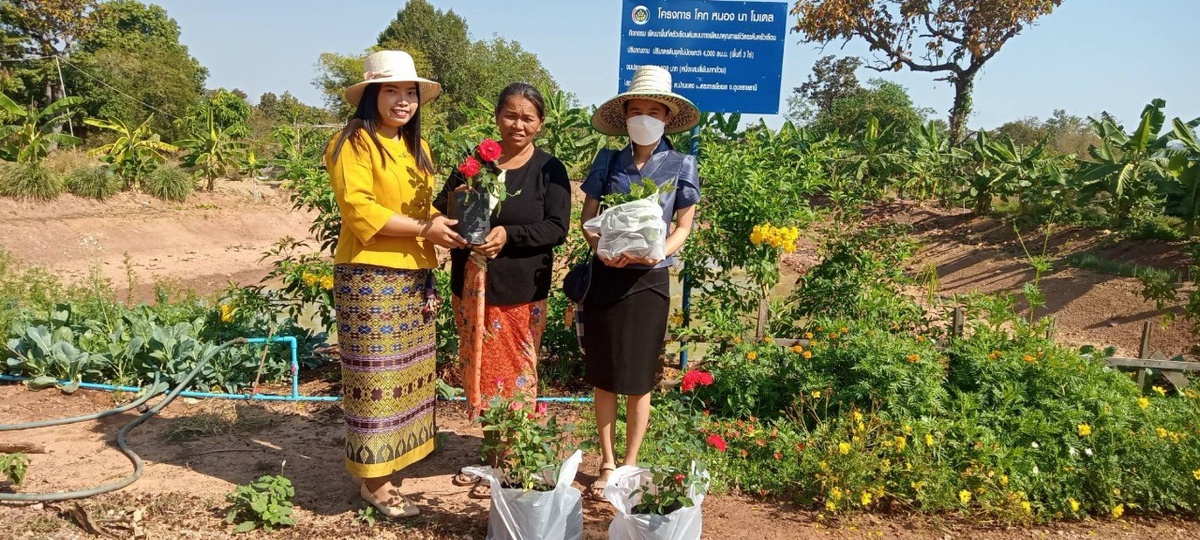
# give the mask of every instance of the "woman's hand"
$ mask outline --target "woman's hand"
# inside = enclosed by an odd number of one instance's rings
[[[458,233],[453,230],[453,226],[457,224],[457,220],[449,219],[442,215],[438,215],[429,221],[422,231],[421,237],[433,242],[437,245],[446,248],[462,248],[467,246],[466,242]]]
[[[503,248],[507,241],[507,234],[504,226],[498,226],[491,229],[484,242],[486,243],[473,247],[473,250],[483,255],[489,259],[494,259]]]
[[[598,258],[607,266],[615,268],[622,268],[631,263],[629,261],[623,254],[619,254],[611,259],[597,253]]]

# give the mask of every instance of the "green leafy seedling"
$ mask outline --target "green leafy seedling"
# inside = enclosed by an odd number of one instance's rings
[[[292,504],[291,500],[294,495],[294,488],[289,479],[281,475],[264,475],[253,483],[236,487],[234,491],[227,495],[227,501],[232,504],[225,521],[230,524],[238,523],[234,533],[249,532],[261,526],[266,531],[271,531],[276,527],[292,526],[296,523],[292,515]]]

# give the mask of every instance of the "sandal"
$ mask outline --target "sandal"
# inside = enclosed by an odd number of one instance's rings
[[[387,518],[405,518],[417,516],[420,512],[419,508],[400,493],[394,489],[389,491],[389,499],[386,501],[381,501],[375,497],[373,493],[367,488],[364,482],[360,488],[360,496],[373,506]]]
[[[480,482],[480,478],[474,475],[468,474],[464,472],[460,472],[453,476],[451,481],[453,485],[460,487],[464,487],[476,485]]]
[[[468,497],[474,499],[490,499],[491,497],[490,482],[480,479],[470,490],[468,493]]]
[[[604,490],[607,484],[607,480],[602,481],[601,479],[604,475],[605,471],[611,472],[616,470],[615,465],[604,464],[599,468],[600,472],[595,481],[587,488],[587,498],[593,501],[605,501]]]

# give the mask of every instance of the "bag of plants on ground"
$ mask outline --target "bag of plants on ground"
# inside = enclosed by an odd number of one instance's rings
[[[667,468],[645,469],[633,466],[621,466],[612,473],[604,490],[604,496],[616,509],[616,514],[609,528],[609,538],[613,540],[700,540],[702,531],[702,519],[701,504],[708,490],[710,477],[702,464],[693,463],[689,471]]]
[[[660,260],[664,259],[664,244],[667,232],[666,224],[663,219],[663,211],[655,196],[615,205],[584,224],[585,230],[601,235],[596,252],[603,258],[610,259],[622,254],[634,257]]]
[[[488,540],[583,540],[583,528],[582,493],[571,485],[582,460],[582,452],[577,450],[560,467],[553,489],[546,491],[526,490],[503,488],[501,473],[489,466],[465,467],[462,472],[487,480],[491,489],[491,507],[489,515]]]

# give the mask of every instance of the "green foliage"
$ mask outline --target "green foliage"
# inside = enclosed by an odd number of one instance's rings
[[[225,519],[228,524],[238,523],[233,533],[245,533],[260,527],[268,533],[278,527],[288,527],[296,524],[292,514],[292,504],[291,500],[295,493],[291,480],[281,475],[264,475],[253,483],[237,486],[233,492],[227,494],[226,499],[232,506]]]
[[[32,161],[12,164],[0,168],[0,196],[43,202],[54,200],[61,194],[64,188],[63,181],[60,175],[53,170],[39,162]]]
[[[882,79],[871,79],[866,88],[851,92],[832,101],[829,110],[817,114],[809,128],[820,134],[837,132],[847,136],[861,134],[868,129],[870,119],[875,118],[880,125],[888,127],[900,133],[905,133],[921,125],[930,111],[916,108],[904,87]]]
[[[807,272],[789,299],[791,309],[784,316],[796,320],[820,316],[839,318],[889,318],[899,324],[916,325],[923,319],[922,312],[911,300],[886,293],[910,281],[903,272],[903,262],[915,253],[917,245],[903,235],[903,227],[894,225],[882,227],[862,229],[839,237],[830,237],[823,248],[821,262]]]
[[[341,217],[328,175],[323,164],[323,154],[326,143],[331,139],[332,133],[320,130],[304,128],[298,129],[285,125],[276,129],[272,136],[279,149],[270,162],[279,169],[278,177],[291,189],[290,195],[293,209],[317,213],[309,230],[313,237],[319,244],[321,251],[333,254],[341,226]]]
[[[511,400],[498,395],[492,398],[476,421],[483,426],[485,436],[481,451],[484,456],[494,456],[506,487],[542,491],[551,489],[555,486],[557,468],[560,464],[569,443],[568,437],[574,426],[559,423],[557,416],[547,416],[545,403],[538,404],[531,409],[520,395]]]
[[[196,188],[196,181],[194,177],[181,169],[173,166],[156,167],[142,182],[142,187],[145,192],[154,197],[165,201],[184,202]]]
[[[203,178],[207,180],[207,190],[212,192],[215,179],[227,175],[231,169],[236,168],[245,152],[245,144],[234,139],[246,130],[244,124],[237,124],[221,127],[216,123],[214,109],[206,110],[207,125],[202,128],[194,129],[190,138],[177,142],[178,146],[186,151],[183,161],[183,166],[192,168]]]
[[[629,193],[612,193],[604,196],[603,202],[610,206],[614,206],[625,203],[653,197],[660,197],[670,192],[675,189],[674,179],[665,182],[660,186],[653,179],[647,178],[640,183],[631,184]]]
[[[67,133],[61,133],[62,125],[66,120],[68,108],[79,103],[80,99],[76,97],[70,97],[59,99],[42,110],[26,110],[5,94],[0,93],[0,109],[9,116],[17,119],[21,123],[0,126],[0,159],[23,163],[41,161],[50,149],[60,145],[67,146],[77,143],[79,139]]]
[[[544,124],[536,143],[541,148],[563,162],[572,178],[580,178],[585,175],[595,155],[608,144],[610,138],[591,129],[591,110],[574,106],[569,95],[559,89],[547,89],[542,92],[545,103],[546,114]]]
[[[285,312],[294,320],[301,320],[306,310],[311,309],[324,329],[333,329],[335,322],[333,295],[333,267],[330,260],[319,253],[308,252],[309,246],[307,242],[287,237],[281,239],[269,250],[263,253],[260,262],[271,261],[272,268],[261,280],[261,284],[282,283],[280,292],[285,300]]]
[[[12,487],[17,488],[23,483],[28,467],[29,461],[26,455],[19,453],[10,454],[4,453],[0,453],[0,471]]]
[[[102,160],[109,164],[114,173],[125,181],[125,188],[141,187],[141,182],[162,163],[167,159],[165,153],[177,152],[178,148],[161,140],[160,135],[152,130],[151,125],[153,114],[135,128],[119,120],[110,121],[93,118],[85,119],[85,124],[101,129],[114,132],[117,136],[114,141],[91,150],[88,155],[102,156]]]
[[[183,132],[198,135],[215,131],[231,139],[243,138],[251,134],[248,122],[253,111],[252,107],[246,102],[245,97],[239,90],[232,91],[222,88],[207,92],[206,96],[189,107],[186,115],[176,122]]]
[[[77,196],[99,200],[103,200],[111,197],[120,191],[121,181],[108,167],[100,166],[76,168],[66,175],[65,182],[66,189],[71,193]]]
[[[673,467],[657,467],[651,466],[649,470],[651,474],[650,484],[639,487],[634,493],[640,501],[633,509],[633,514],[668,515],[677,509],[693,507],[695,503],[688,495],[689,491],[707,484],[703,476]]]

